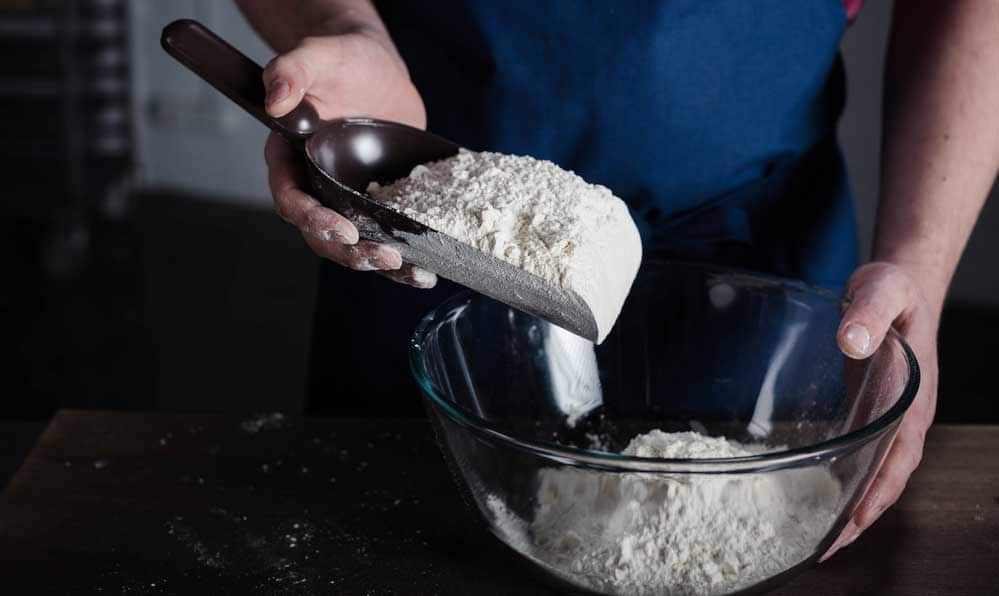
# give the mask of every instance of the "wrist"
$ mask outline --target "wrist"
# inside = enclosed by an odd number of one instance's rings
[[[303,36],[314,36],[318,37],[356,34],[374,37],[381,37],[388,38],[387,30],[377,14],[372,14],[354,9],[344,9],[328,16],[320,21],[309,25]]]
[[[399,62],[405,70],[405,64],[394,43],[387,29],[376,12],[354,9],[343,9],[313,25],[301,36],[318,38],[329,37],[353,36],[362,37],[379,45]]]
[[[350,0],[346,1],[334,2],[313,14],[311,18],[306,20],[308,30],[303,32],[303,37],[310,36],[318,36],[361,35],[382,42],[386,42],[394,48],[387,30],[376,8],[371,0]]]

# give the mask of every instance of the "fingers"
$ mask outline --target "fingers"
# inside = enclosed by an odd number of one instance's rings
[[[401,271],[403,264],[400,252],[388,246],[360,240],[357,228],[346,218],[335,211],[326,208],[300,188],[301,172],[291,148],[279,135],[271,133],[265,147],[265,158],[268,164],[269,182],[277,214],[287,222],[299,228],[306,242],[316,254],[349,268],[360,271],[378,271],[391,272],[391,279],[419,288],[432,288],[436,283],[436,276],[430,272],[410,265]]]
[[[274,194],[274,198],[276,210],[279,216],[289,223],[299,228],[305,235],[325,241],[333,241],[345,245],[355,245],[359,239],[359,234],[355,226],[348,220],[337,212],[324,207],[316,200],[296,187],[288,187]]]
[[[265,148],[265,156],[269,171],[269,184],[277,214],[287,222],[297,227],[304,233],[326,241],[334,240],[343,244],[355,244],[359,238],[358,230],[350,221],[338,213],[323,206],[299,187],[300,174],[290,146],[278,135],[272,133],[268,139]]]
[[[308,245],[318,256],[328,259],[341,265],[357,271],[386,271],[397,270],[403,265],[401,256],[396,250],[388,246],[363,240],[351,245],[344,244],[333,240],[328,241],[303,233],[303,237]]]
[[[873,481],[856,507],[841,534],[820,560],[826,560],[839,550],[850,544],[898,500],[910,477],[921,461],[926,432],[932,422],[936,399],[936,351],[935,347],[937,320],[911,277],[897,266],[883,262],[869,264],[857,270],[850,279],[847,293],[851,300],[844,313],[837,335],[838,344],[846,355],[853,358],[865,358],[876,350],[893,324],[904,335],[919,359],[923,374],[919,393],[902,421],[898,432]]]
[[[904,489],[910,476],[920,463],[923,451],[924,433],[912,427],[901,429],[875,479],[852,515],[852,520],[861,532],[871,526],[886,509],[896,502]]]
[[[850,519],[839,536],[832,546],[820,557],[819,562],[824,562],[834,555],[839,550],[853,543],[862,532],[852,519]]]
[[[872,484],[867,490],[838,538],[819,561],[825,561],[838,551],[854,542],[858,536],[873,524],[883,513],[899,499],[910,477],[921,461],[924,444],[926,423],[917,417],[906,416],[900,429]]]
[[[841,321],[837,337],[840,348],[849,357],[860,359],[868,357],[880,345],[893,322],[913,307],[916,301],[916,291],[908,276],[891,266],[883,264],[861,267],[850,279],[848,293],[851,301]]]
[[[293,50],[277,57],[266,66],[263,73],[263,80],[266,91],[265,107],[269,115],[276,117],[283,116],[295,108],[312,86],[316,79],[318,73],[311,57],[313,53],[307,46],[299,46]]]
[[[399,270],[393,271],[382,271],[380,274],[394,281],[420,289],[430,289],[436,286],[437,280],[436,274],[430,271],[406,262]]]

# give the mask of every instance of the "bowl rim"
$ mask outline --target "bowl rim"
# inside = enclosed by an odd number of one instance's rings
[[[409,368],[421,390],[434,406],[445,413],[447,417],[483,438],[508,445],[563,465],[585,466],[609,471],[709,473],[743,473],[790,467],[833,458],[855,450],[896,427],[916,397],[921,381],[920,369],[914,351],[892,325],[884,339],[893,338],[901,349],[908,366],[908,378],[900,396],[886,412],[864,426],[842,435],[812,445],[739,457],[694,459],[686,458],[650,458],[568,446],[546,441],[525,438],[500,430],[488,421],[444,399],[427,371],[420,347],[430,330],[443,322],[442,314],[477,296],[474,291],[465,290],[447,299],[422,317],[410,339],[409,354]],[[779,287],[808,293],[836,301],[843,307],[851,301],[826,289],[788,278],[730,267],[685,261],[649,259],[641,267],[675,266],[701,269],[707,272],[753,280],[771,287]]]

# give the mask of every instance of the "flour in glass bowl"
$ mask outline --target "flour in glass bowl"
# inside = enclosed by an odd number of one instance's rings
[[[597,472],[567,467],[543,469],[538,474],[536,506],[530,521],[515,516],[498,495],[486,499],[499,533],[508,544],[555,574],[603,593],[637,595],[703,595],[722,594],[749,587],[789,568],[811,556],[834,522],[842,487],[826,468],[802,468],[762,474],[726,475],[687,474],[670,477],[658,474]],[[633,438],[622,454],[658,458],[721,458],[749,456],[762,449],[692,432],[670,433],[655,430]]]
[[[621,309],[640,264],[642,252],[639,234],[625,204],[605,187],[592,184],[546,160],[488,152],[474,152],[462,149],[453,157],[415,167],[408,176],[384,186],[372,182],[366,191],[373,199],[413,219],[535,275],[560,288],[574,291],[588,304],[598,325],[598,344],[608,334]]]

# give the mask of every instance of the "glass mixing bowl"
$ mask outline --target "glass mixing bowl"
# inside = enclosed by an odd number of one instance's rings
[[[585,594],[747,594],[768,591],[814,561],[832,544],[875,472],[918,388],[919,374],[914,354],[893,330],[870,358],[852,361],[841,354],[835,339],[843,304],[835,295],[793,281],[695,264],[652,262],[644,264],[612,334],[598,347],[539,319],[477,294],[461,293],[425,316],[412,338],[410,366],[422,389],[438,440],[464,496],[499,539],[535,564],[543,576],[569,592]],[[633,436],[655,429],[721,437],[744,444],[748,454],[715,459],[665,459],[620,455]],[[654,521],[652,539],[635,537],[640,518]]]

